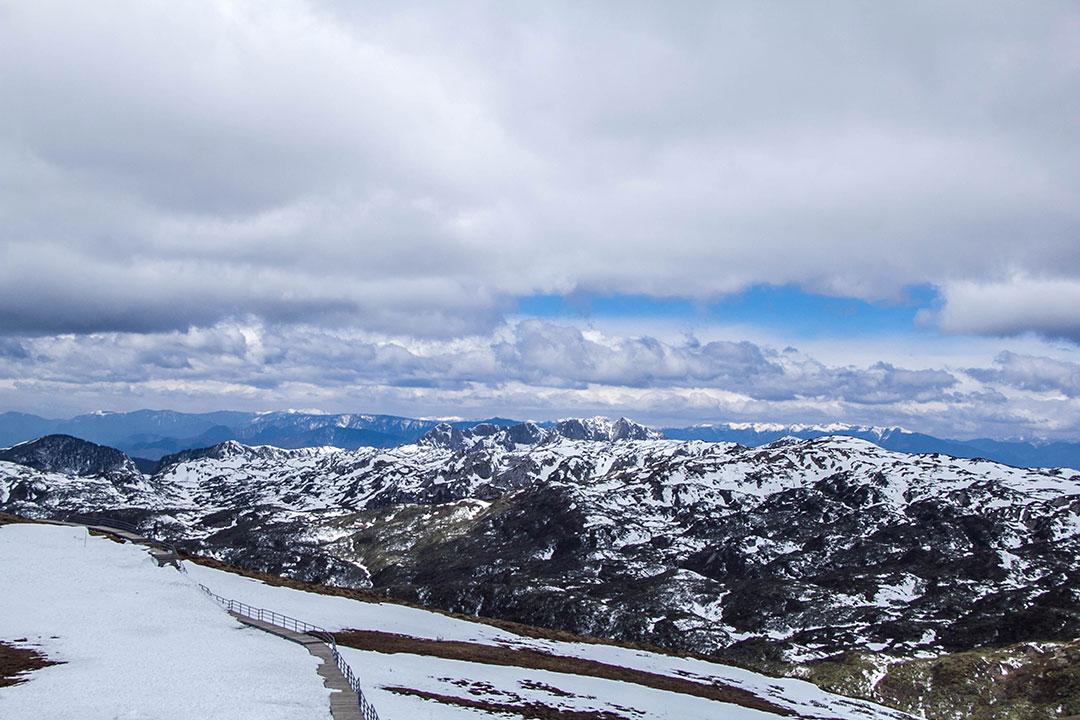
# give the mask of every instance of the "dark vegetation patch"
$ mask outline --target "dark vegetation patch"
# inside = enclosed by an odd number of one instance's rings
[[[875,673],[875,665],[865,653],[849,653],[808,664],[808,679],[829,691],[863,698],[936,720],[1035,720],[1080,718],[1080,640],[1067,643],[1023,643],[1007,647],[987,648],[942,655],[932,658],[901,661],[889,666],[883,678],[872,688],[867,688],[865,679]]]
[[[36,521],[20,516],[2,512],[0,512],[0,526],[12,524],[34,524]]]
[[[626,716],[604,711],[589,711],[562,709],[534,701],[524,701],[512,704],[470,699],[434,693],[403,687],[386,687],[385,690],[396,694],[421,698],[443,704],[474,709],[494,714],[514,715],[531,720],[631,720]]]
[[[60,664],[50,660],[34,649],[14,646],[0,642],[0,687],[15,685],[27,681],[26,674],[45,667]]]
[[[422,639],[398,634],[375,631],[350,630],[334,633],[338,644],[361,650],[389,653],[404,653],[493,665],[518,667],[581,676],[596,677],[738,705],[784,716],[795,716],[794,712],[743,689],[715,682],[706,684],[581,658],[551,654],[532,649],[512,648],[457,641]]]

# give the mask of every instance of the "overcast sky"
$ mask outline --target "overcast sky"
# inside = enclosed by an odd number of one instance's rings
[[[311,409],[435,416],[626,414],[648,422],[839,421],[899,425],[954,437],[1080,437],[1080,6],[1073,2],[735,3],[582,3],[124,2],[0,2],[0,408],[58,416],[95,409]]]

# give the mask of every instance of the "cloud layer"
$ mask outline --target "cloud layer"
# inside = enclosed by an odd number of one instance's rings
[[[79,7],[45,2],[0,4],[0,94],[7,99],[0,123],[0,330],[17,333],[166,330],[211,325],[225,317],[253,314],[272,322],[312,322],[439,337],[492,330],[515,296],[579,291],[712,298],[758,283],[794,283],[812,291],[869,299],[894,298],[909,284],[931,283],[944,291],[943,327],[957,332],[1078,334],[1074,287],[1079,283],[1080,97],[1080,11],[1071,3],[872,6],[793,7],[788,3],[586,6],[571,3],[526,7],[405,3],[392,8],[298,2],[112,2]]]
[[[366,409],[422,414],[551,415],[597,411],[668,421],[713,419],[830,420],[902,424],[950,435],[1077,434],[1077,375],[1072,352],[1080,333],[1080,8],[1069,2],[798,6],[790,3],[605,4],[395,3],[392,7],[314,0],[57,3],[0,1],[0,404],[27,410],[135,406]],[[514,317],[517,300],[531,296],[609,295],[710,301],[758,285],[791,285],[807,292],[876,301],[900,299],[911,286],[932,287],[941,300],[921,317],[932,334],[1035,335],[1068,344],[1064,354],[1004,352],[975,366],[891,358],[829,364],[779,343],[741,342],[736,336],[675,340],[636,330],[618,333]]]
[[[292,407],[341,412],[371,409],[408,415],[550,417],[581,413],[628,414],[656,424],[741,420],[786,422],[841,421],[869,424],[895,424],[952,437],[1075,437],[1080,431],[1080,363],[1005,352],[983,367],[903,368],[883,361],[864,366],[831,366],[792,348],[779,349],[748,342],[682,340],[674,343],[649,336],[625,337],[564,324],[525,320],[501,325],[490,335],[440,341],[384,337],[301,324],[271,326],[250,318],[182,332],[93,334],[27,338],[0,346],[0,404],[60,414],[102,406],[117,409],[164,406],[201,411],[209,407],[259,410]]]

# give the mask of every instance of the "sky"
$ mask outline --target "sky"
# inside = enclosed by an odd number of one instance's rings
[[[828,2],[360,3],[313,0],[0,2],[0,409],[60,416],[101,409],[303,409],[435,417],[625,415],[654,424],[762,421],[895,425],[951,437],[1080,439],[1080,6],[1073,2]]]

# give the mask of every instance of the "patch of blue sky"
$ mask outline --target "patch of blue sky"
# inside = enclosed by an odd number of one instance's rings
[[[571,295],[536,295],[518,299],[518,311],[521,315],[541,318],[654,319],[683,321],[693,323],[749,326],[793,336],[812,337],[840,337],[933,332],[916,321],[918,312],[934,308],[940,301],[938,292],[930,284],[907,287],[902,301],[876,302],[811,293],[791,285],[758,285],[716,301],[708,302],[686,298],[657,298],[641,295],[619,295],[603,296],[578,293]]]

